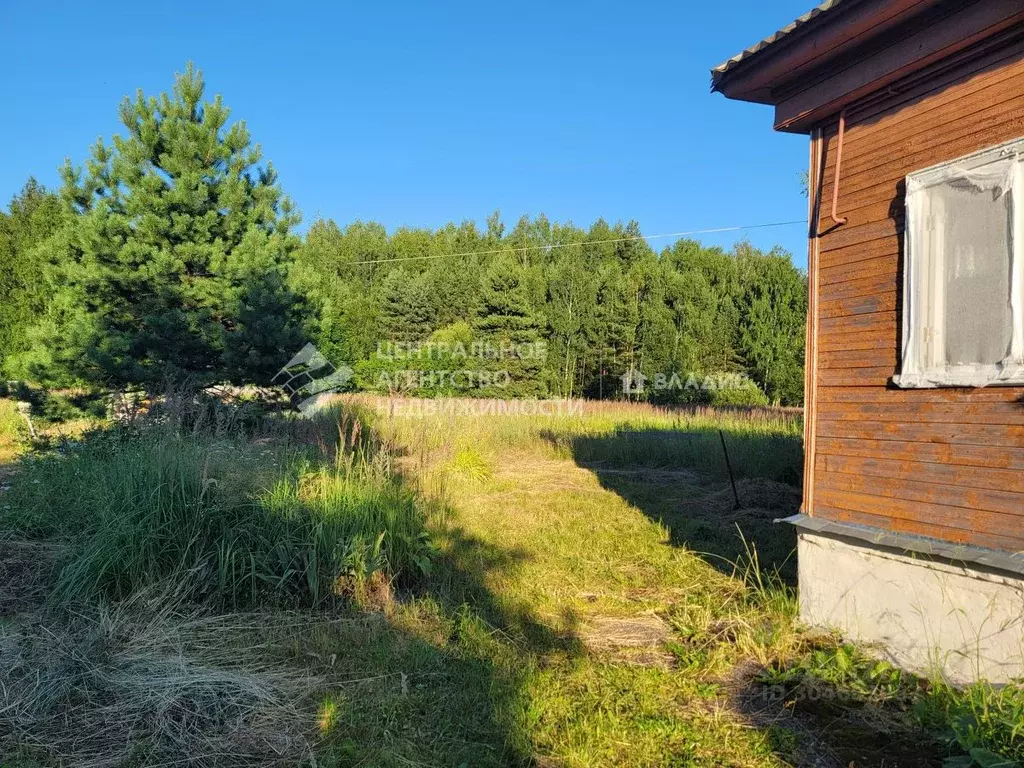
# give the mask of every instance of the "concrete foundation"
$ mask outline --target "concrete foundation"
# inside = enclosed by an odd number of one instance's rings
[[[879,654],[901,667],[923,675],[943,674],[951,682],[961,684],[983,679],[999,684],[1024,676],[1024,578],[1018,574],[957,563],[880,546],[843,536],[800,531],[798,541],[800,605],[801,618],[807,624],[838,629],[847,639],[874,646]]]

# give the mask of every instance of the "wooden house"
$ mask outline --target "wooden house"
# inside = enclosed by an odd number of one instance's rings
[[[983,678],[1002,682],[1024,673],[1024,0],[831,0],[712,70],[712,89],[730,98],[775,106],[775,129],[809,135],[809,295],[806,368],[804,501],[798,525],[801,615],[809,623],[836,627],[849,637],[879,643],[902,665],[920,671],[940,670],[957,682]]]

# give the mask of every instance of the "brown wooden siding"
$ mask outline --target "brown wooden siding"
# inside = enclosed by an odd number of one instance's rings
[[[899,390],[888,383],[897,370],[901,343],[902,243],[904,220],[903,185],[908,173],[1024,136],[1024,41],[1019,40],[927,77],[916,76],[912,85],[848,108],[837,212],[849,222],[835,227],[830,217],[835,165],[837,121],[822,126],[817,239],[812,239],[810,271],[817,288],[815,335],[808,339],[814,374],[808,417],[815,440],[808,455],[810,483],[805,511],[828,519],[1012,551],[1024,550],[1024,386],[971,389]]]

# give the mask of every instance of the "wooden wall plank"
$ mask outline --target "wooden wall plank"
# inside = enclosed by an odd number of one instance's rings
[[[937,134],[926,129],[909,135],[906,147],[894,142],[893,151],[902,153],[886,156],[882,151],[863,168],[847,168],[845,154],[848,145],[844,136],[844,160],[840,185],[840,203],[845,202],[850,209],[879,202],[884,198],[870,192],[882,184],[892,184],[902,179],[907,173],[927,167],[941,161],[934,158],[954,158],[983,147],[1001,143],[1020,135],[1021,111],[1024,100],[1018,89],[1018,96],[1008,103],[995,105],[973,120],[947,127],[945,131]],[[830,205],[835,173],[826,175],[823,193]]]
[[[910,442],[898,439],[890,440],[841,437],[834,438],[818,437],[819,452],[824,455],[871,458],[883,457],[892,460],[917,463],[933,463],[945,465],[1024,471],[1024,448],[1008,448],[1003,446],[956,444],[943,444],[927,442]]]
[[[895,374],[894,366],[887,366],[883,367],[859,368],[822,368],[818,370],[817,380],[819,387],[873,387],[886,386]]]
[[[878,330],[886,330],[897,327],[897,316],[895,311],[887,311],[865,314],[841,316],[827,318],[823,317],[819,320],[820,331],[823,335],[835,332],[854,332]]]
[[[820,388],[818,399],[822,402],[880,403],[898,404],[931,403],[954,403],[969,404],[990,402],[995,403],[1017,403],[1024,410],[1024,387],[1014,387],[995,386],[984,388],[965,388],[903,389],[882,387],[865,390],[853,390],[841,388]]]
[[[824,419],[856,421],[860,420],[887,421],[910,423],[960,423],[1024,425],[1024,405],[1014,402],[999,402],[987,401],[964,403],[904,402],[819,402],[818,410],[819,418]]]
[[[851,298],[828,300],[821,299],[818,312],[821,318],[832,318],[894,311],[897,307],[898,301],[898,296],[895,288],[888,291],[865,296],[858,296]]]
[[[988,104],[998,102],[1003,92],[994,89],[1010,87],[1024,74],[1024,44],[1018,43],[975,60],[963,66],[961,75],[944,85],[939,85],[933,80],[879,102],[872,107],[851,110],[850,116],[855,123],[846,133],[860,151],[851,152],[851,157],[856,158],[865,151],[887,145],[891,131],[918,120],[928,129],[938,120],[948,119],[951,114],[961,117],[974,113]],[[826,158],[826,174],[833,169],[835,158],[833,153]],[[825,133],[830,138],[836,134],[838,128],[830,126]]]
[[[831,266],[837,263],[824,254],[843,248],[854,246],[860,246],[874,241],[885,240],[890,247],[894,238],[901,235],[903,231],[902,216],[899,220],[887,219],[852,227],[842,226],[821,234],[818,239],[820,243],[819,247],[823,255],[822,264]],[[831,224],[830,218],[827,223]]]
[[[978,531],[1005,537],[1019,538],[1021,531],[1021,517],[931,502],[916,501],[909,505],[903,500],[870,493],[836,489],[819,482],[816,488],[816,496],[821,504],[873,514],[895,520],[901,520],[963,531],[968,540]]]
[[[848,333],[835,333],[823,334],[819,339],[818,349],[820,353],[827,352],[851,350],[892,349],[896,355],[897,328],[893,327],[888,329]]]
[[[861,213],[864,208],[889,211],[900,222],[902,218],[904,181],[907,174],[990,147],[1024,137],[1024,115],[1017,115],[1012,119],[1004,122],[981,134],[976,134],[938,148],[915,154],[906,161],[884,166],[884,171],[874,171],[851,177],[844,168],[840,185],[839,212],[842,216],[852,215],[857,223],[869,218]],[[852,243],[844,238],[838,238],[835,243],[829,242],[822,245],[824,252]],[[830,212],[831,206],[832,181],[828,180],[823,191]],[[823,230],[823,242],[841,233],[841,228],[837,230]],[[860,235],[854,243],[866,242],[877,238]],[[822,223],[827,229],[832,222],[823,218]],[[864,230],[870,235],[872,230]]]
[[[915,154],[933,152],[950,143],[968,139],[981,130],[1012,120],[1024,96],[1020,90],[1018,78],[1024,78],[1024,66],[1017,66],[998,87],[976,94],[976,99],[964,98],[954,102],[948,109],[927,112],[918,116],[908,115],[893,121],[869,141],[864,139],[861,132],[851,129],[844,135],[844,154],[842,170],[853,176],[867,175],[874,171],[881,171],[892,164],[893,157],[899,157],[901,163],[910,163]],[[950,123],[947,131],[937,132],[929,130],[937,119]],[[832,168],[826,167],[826,177],[830,177]],[[849,164],[846,149],[850,150]],[[829,159],[834,166],[834,156]]]
[[[895,370],[897,363],[897,356],[895,345],[891,343],[887,346],[868,349],[828,351],[819,350],[819,368],[824,369],[851,369],[884,367],[890,369]],[[818,410],[822,417],[826,417],[825,411]]]
[[[1024,446],[1024,426],[999,424],[955,423],[922,423],[875,421],[865,420],[852,422],[829,419],[818,419],[817,437],[849,437],[871,439],[887,439],[920,442],[1004,446],[1010,448]],[[844,375],[852,371],[842,371]]]
[[[826,285],[820,285],[819,294],[823,300],[835,300],[860,297],[888,292],[896,292],[898,287],[894,269],[891,274],[886,271],[863,277]]]
[[[976,488],[1024,494],[1024,473],[1015,470],[970,466],[960,466],[946,463],[909,461],[896,458],[863,457],[836,455],[819,452],[816,461],[817,471],[851,475],[888,478],[902,481],[909,480],[967,488]],[[1018,507],[1024,511],[1024,495],[1018,500]]]
[[[1016,518],[1016,527],[1024,526],[1024,495],[1011,491],[932,482],[907,476],[894,478],[877,474],[870,476],[870,482],[865,484],[863,476],[830,471],[821,471],[819,466],[817,486],[819,490],[824,488],[855,493],[862,493],[869,489],[873,496],[882,496],[898,506],[902,500],[916,502],[908,506],[907,514],[914,519],[927,519],[919,516],[924,513],[921,507],[932,504],[960,508],[963,518],[977,512],[996,513]],[[984,519],[993,522],[995,517],[985,516]],[[1010,520],[1005,523],[1012,526],[1014,521]]]
[[[884,245],[884,252],[880,257],[864,253],[871,245],[858,249],[860,255],[865,255],[865,258],[850,262],[843,262],[836,265],[822,265],[820,272],[820,285],[826,286],[866,277],[884,275],[890,277],[897,286],[901,287],[899,280],[899,260],[898,245],[885,240],[875,241]],[[833,250],[832,255],[840,252]]]

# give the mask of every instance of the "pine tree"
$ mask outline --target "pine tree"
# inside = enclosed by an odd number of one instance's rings
[[[522,266],[513,256],[499,255],[490,264],[486,274],[474,325],[477,340],[487,345],[492,355],[481,368],[490,372],[497,382],[504,382],[507,373],[507,386],[485,388],[484,394],[505,397],[535,397],[545,394],[546,388],[541,373],[545,362],[538,343],[543,339],[541,322],[528,301]]]
[[[423,275],[413,275],[403,269],[398,268],[388,274],[382,283],[380,313],[380,327],[382,340],[389,342],[413,342],[425,340],[432,330],[433,317],[432,304],[426,283]]]
[[[55,296],[47,334],[54,365],[90,382],[119,387],[134,384],[152,385],[168,379],[268,381],[301,344],[298,300],[290,287],[289,269],[299,240],[292,231],[299,217],[279,187],[272,165],[261,166],[261,153],[242,121],[228,126],[229,111],[219,97],[205,103],[203,74],[190,65],[176,79],[172,94],[123,100],[119,115],[128,134],[114,137],[111,147],[98,140],[84,170],[65,163],[63,197],[75,216],[66,262],[53,277],[60,294]]]
[[[7,214],[0,212],[0,370],[17,377],[16,358],[31,349],[27,330],[45,310],[49,292],[46,284],[44,266],[52,246],[51,239],[55,237],[65,223],[65,212],[58,196],[48,191],[32,177],[12,200]]]
[[[316,346],[334,364],[351,364],[368,358],[377,347],[377,307],[371,291],[374,264],[355,264],[364,261],[376,261],[386,257],[389,249],[386,232],[381,225],[356,222],[343,231],[331,220],[313,222],[296,257],[297,283],[309,301],[312,318],[311,329]]]

